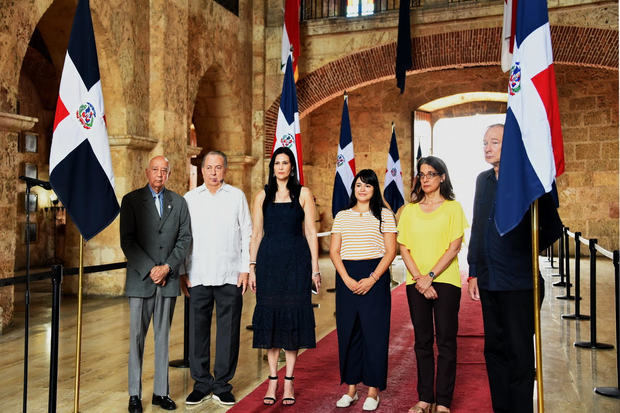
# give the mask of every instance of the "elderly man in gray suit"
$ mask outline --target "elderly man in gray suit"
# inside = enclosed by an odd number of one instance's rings
[[[163,155],[152,158],[146,171],[147,185],[123,196],[120,214],[120,230],[121,246],[127,258],[126,293],[129,298],[130,312],[130,346],[128,368],[129,405],[128,409],[130,413],[141,413],[141,379],[145,337],[152,317],[153,319],[155,346],[155,371],[152,404],[167,410],[176,410],[176,404],[169,396],[168,362],[169,333],[176,297],[180,295],[178,271],[179,266],[184,260],[192,240],[190,225],[190,217],[185,199],[164,186],[170,174],[169,162]]]

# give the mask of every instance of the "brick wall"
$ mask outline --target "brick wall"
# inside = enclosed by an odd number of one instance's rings
[[[297,82],[300,117],[303,117],[324,103],[346,91],[394,77],[396,43],[390,43],[349,55],[329,63],[310,73]],[[413,69],[411,73],[420,73],[425,71],[486,65],[498,65],[500,58],[500,49],[497,42],[501,35],[501,27],[464,30],[413,38],[412,44],[413,60]],[[552,38],[556,63],[586,67],[594,67],[618,70],[618,34],[617,30],[578,27],[554,26],[552,30]],[[279,97],[270,106],[265,116],[265,124],[266,136],[274,136],[279,104]],[[265,143],[265,154],[271,154],[271,143],[268,139]]]
[[[349,110],[357,170],[369,168],[376,172],[383,187],[391,130],[391,122],[395,122],[397,140],[406,193],[408,193],[411,180],[412,166],[411,120],[412,112],[420,106],[435,99],[453,94],[475,91],[483,91],[500,92],[504,90],[505,79],[498,67],[482,67],[478,68],[446,70],[441,72],[428,72],[410,76],[407,80],[407,93],[400,95],[393,79],[365,86],[349,93]],[[332,222],[331,206],[337,149],[343,100],[340,96],[322,105],[307,116],[301,124],[304,154],[304,158],[311,167],[305,174],[308,185],[316,197],[321,215],[320,231],[330,231]],[[478,102],[470,104],[457,106],[458,116],[477,113],[496,113],[503,104],[495,102]],[[328,249],[328,240],[324,239],[321,244],[322,249]],[[453,109],[440,111],[448,116],[450,110],[456,115]]]
[[[560,198],[560,213],[564,222],[572,232],[581,231],[584,238],[597,238],[601,246],[609,250],[618,249],[619,230],[618,225],[619,211],[618,170],[618,71],[586,69],[574,67],[560,67],[557,72],[558,88],[565,151],[566,173],[557,180]]]
[[[566,172],[558,181],[561,207],[560,213],[565,224],[573,230],[581,231],[584,237],[598,238],[601,246],[608,249],[618,249],[618,71],[582,68],[560,65],[557,70],[560,105],[565,143]],[[423,104],[435,99],[457,93],[480,91],[501,92],[505,90],[506,77],[496,66],[428,72],[409,76],[407,80],[408,93],[400,96],[393,79],[366,86],[349,93],[349,106],[357,169],[371,168],[378,174],[382,186],[386,165],[391,121],[395,122],[405,186],[411,181],[411,112]],[[304,158],[308,164],[307,183],[317,198],[321,215],[320,231],[331,229],[331,201],[343,98],[338,97],[325,103],[308,115],[302,122],[302,137],[304,144]],[[474,102],[432,112],[433,123],[442,118],[505,111],[505,104],[496,102]],[[327,241],[323,241],[322,248],[327,248]]]

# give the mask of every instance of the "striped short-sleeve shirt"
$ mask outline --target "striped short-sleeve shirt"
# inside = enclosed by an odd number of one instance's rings
[[[351,209],[340,211],[335,218],[333,223],[332,232],[341,234],[341,246],[340,255],[343,260],[360,260],[380,258],[385,254],[385,249],[383,233],[396,233],[397,231],[395,218],[392,212],[386,208],[382,208],[381,232],[379,226],[379,221],[370,211],[366,212],[356,212]]]

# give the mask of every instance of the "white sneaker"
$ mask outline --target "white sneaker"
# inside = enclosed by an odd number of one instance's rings
[[[358,400],[358,393],[356,392],[354,396],[355,397],[351,397],[347,394],[344,394],[336,403],[336,407],[343,408],[349,407],[350,406]]]
[[[366,411],[373,411],[377,409],[380,400],[378,394],[376,399],[370,398],[372,397],[367,397],[363,405],[363,410]]]

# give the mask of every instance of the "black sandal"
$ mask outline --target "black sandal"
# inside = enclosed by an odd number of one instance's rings
[[[293,397],[287,397],[282,399],[284,407],[285,406],[292,406],[296,403],[296,399]],[[287,380],[292,381],[294,380],[294,376],[285,376],[284,379]],[[285,403],[285,402],[289,402],[290,403]]]
[[[276,398],[267,396],[268,397],[264,397],[263,400],[264,405],[271,406],[273,406],[276,402]],[[271,380],[278,380],[278,376],[268,376],[268,379]],[[277,391],[277,384],[276,386],[276,393]]]

